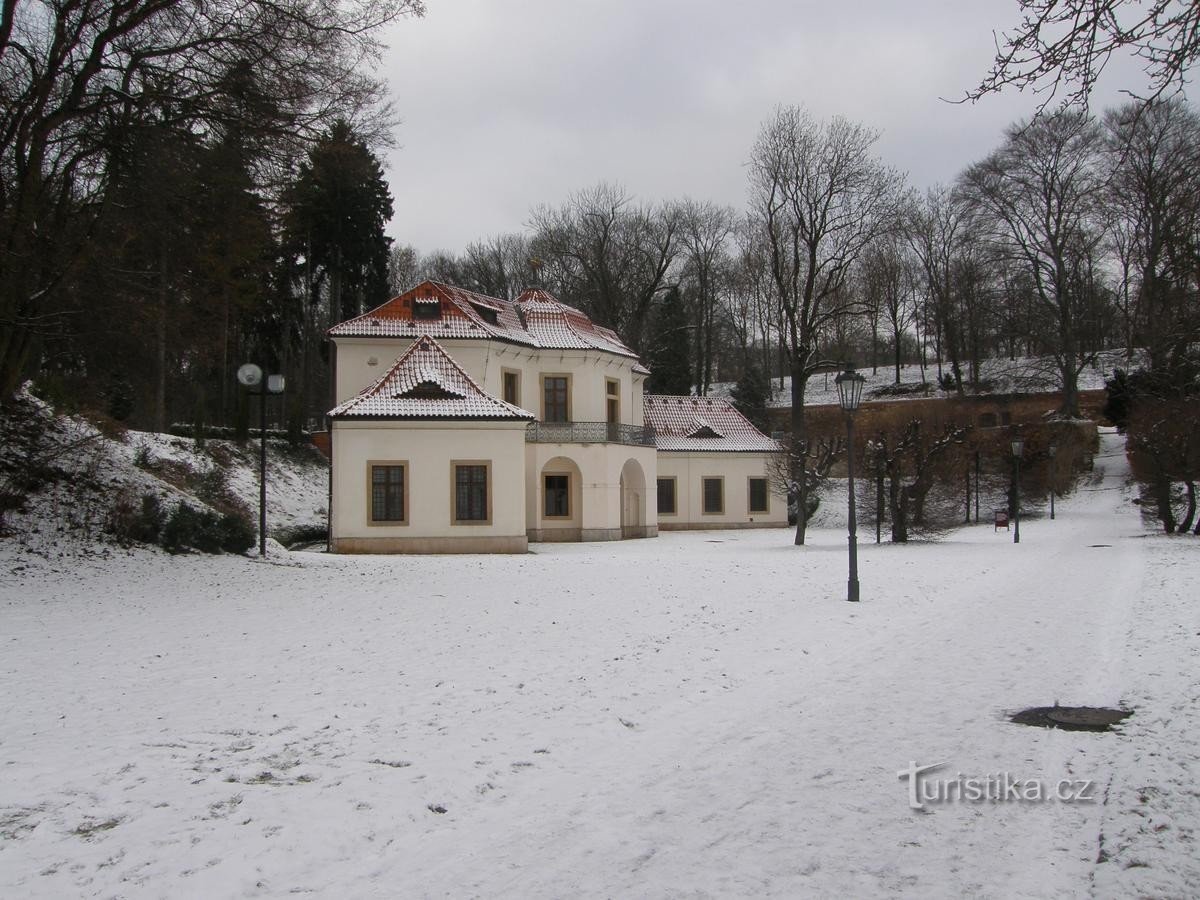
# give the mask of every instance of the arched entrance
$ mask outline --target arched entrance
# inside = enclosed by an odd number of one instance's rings
[[[575,461],[563,456],[556,456],[547,461],[539,474],[539,482],[537,486],[537,501],[538,541],[578,541],[582,539],[583,504],[583,481],[580,469]]]
[[[625,462],[621,472],[620,483],[620,492],[621,534],[622,538],[636,538],[645,537],[647,533],[646,523],[646,481],[642,467],[636,460],[631,458]]]

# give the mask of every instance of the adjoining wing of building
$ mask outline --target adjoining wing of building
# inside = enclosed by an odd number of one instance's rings
[[[331,467],[330,544],[336,552],[523,552],[529,541],[613,540],[656,536],[660,528],[751,527],[786,524],[786,498],[774,493],[768,474],[777,443],[759,432],[725,400],[644,395],[647,370],[617,335],[542,290],[529,290],[511,302],[428,281],[377,308],[331,328],[336,406],[329,412]]]

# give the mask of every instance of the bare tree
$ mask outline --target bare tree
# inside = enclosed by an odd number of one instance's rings
[[[258,141],[261,159],[280,167],[296,157],[299,147],[341,112],[381,138],[391,117],[382,105],[383,85],[360,66],[380,55],[379,28],[403,14],[423,11],[420,0],[355,0],[334,4],[305,0],[277,3],[264,0],[129,0],[66,0],[60,3],[25,4],[4,0],[0,17],[0,398],[12,395],[43,334],[63,328],[50,303],[54,293],[92,239],[109,183],[123,163],[121,137],[134,123],[145,122],[191,134],[240,128]]]
[[[1126,317],[1126,343],[1132,345],[1135,318],[1153,370],[1167,372],[1180,365],[1200,335],[1199,265],[1200,255],[1200,116],[1180,101],[1155,103],[1145,108],[1133,103],[1109,112],[1105,118],[1105,141],[1108,159],[1114,173],[1108,185],[1106,218],[1122,271],[1122,310]]]
[[[820,337],[835,321],[854,312],[853,296],[844,289],[854,263],[866,247],[885,230],[894,215],[902,180],[897,172],[881,163],[872,153],[879,133],[839,117],[821,122],[799,107],[780,107],[761,129],[750,158],[751,212],[756,238],[767,258],[774,290],[781,341],[791,374],[792,430],[799,447],[807,440],[804,399],[807,382],[823,361],[819,358]],[[799,479],[800,499],[795,543],[803,545],[805,536],[806,479]]]
[[[1022,17],[1016,28],[1002,36],[991,71],[965,98],[973,101],[1008,87],[1048,94],[1039,113],[1062,91],[1062,109],[1078,104],[1085,108],[1096,82],[1114,53],[1129,52],[1143,61],[1147,80],[1142,96],[1128,92],[1145,104],[1173,92],[1182,92],[1189,70],[1200,57],[1200,5],[1192,0],[1019,0]]]
[[[951,377],[956,391],[962,395],[961,359],[963,354],[962,321],[955,304],[955,267],[969,239],[968,210],[960,193],[943,185],[935,185],[921,199],[911,201],[905,219],[905,236],[918,261],[923,278],[928,317],[935,332],[939,377],[943,356],[948,356],[951,366]]]
[[[895,235],[888,235],[876,244],[865,258],[862,267],[862,277],[864,296],[868,308],[875,311],[872,326],[873,347],[877,341],[877,330],[881,323],[890,331],[893,352],[894,384],[900,384],[903,342],[916,315],[915,301],[914,268],[911,258]]]
[[[1062,390],[1061,413],[1072,418],[1079,415],[1078,376],[1090,359],[1081,342],[1081,323],[1087,316],[1093,300],[1083,288],[1083,272],[1092,257],[1100,236],[1093,219],[1104,181],[1096,162],[1101,138],[1097,124],[1083,112],[1068,111],[1009,127],[1004,144],[985,160],[970,167],[959,181],[980,217],[979,224],[991,223],[990,238],[999,252],[1024,264],[1033,280],[1038,307],[1051,330],[1047,336]]]
[[[392,246],[389,251],[388,268],[388,281],[391,292],[394,296],[402,293],[414,286],[420,279],[420,256],[416,248],[411,245],[397,245]]]
[[[639,207],[621,187],[605,183],[573,195],[560,207],[540,206],[533,211],[531,251],[545,263],[543,277],[566,301],[579,306],[601,324],[618,331],[632,348],[641,350],[654,298],[665,287],[680,250],[679,213],[671,203],[655,207]]]
[[[516,299],[528,284],[530,277],[529,261],[530,257],[529,239],[522,234],[506,234],[475,242],[467,246],[461,261],[462,272],[464,276],[463,286],[487,295],[508,299]]]
[[[729,265],[728,243],[734,228],[735,214],[733,210],[707,201],[703,202],[686,199],[678,207],[680,238],[683,249],[683,266],[681,276],[684,282],[686,293],[690,294],[696,321],[695,342],[696,368],[693,380],[700,395],[706,395],[713,379],[714,360],[717,354],[720,297],[729,280]]]
[[[931,437],[924,433],[920,420],[912,420],[898,434],[881,433],[866,443],[865,457],[872,469],[885,474],[887,481],[887,499],[893,542],[908,542],[910,525],[925,524],[925,504],[927,496],[939,479],[944,479],[962,448],[968,429],[952,423],[944,424],[941,433]]]

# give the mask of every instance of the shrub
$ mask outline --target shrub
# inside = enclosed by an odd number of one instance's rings
[[[167,519],[162,530],[160,543],[163,548],[171,553],[180,553],[197,546],[198,534],[200,530],[200,513],[185,503],[180,503]]]
[[[105,529],[116,538],[118,542],[126,545],[136,542],[150,544],[158,543],[163,529],[166,516],[158,497],[151,493],[143,494],[138,504],[129,493],[123,493],[117,498],[108,515]]]
[[[219,514],[210,510],[198,510],[181,502],[167,520],[162,530],[161,545],[167,552],[180,553],[193,549],[212,554],[227,553],[242,553],[254,545],[256,533],[245,514],[234,512]]]
[[[242,554],[255,545],[257,533],[247,516],[243,514],[230,512],[225,514],[220,518],[219,527],[221,534],[220,546],[222,550],[229,553]]]

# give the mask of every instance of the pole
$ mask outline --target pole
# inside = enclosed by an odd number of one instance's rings
[[[1015,471],[1014,482],[1014,543],[1020,543],[1020,493],[1019,488],[1020,466],[1020,456],[1014,457],[1014,467]]]
[[[259,393],[260,405],[260,496],[259,525],[259,543],[260,557],[266,557],[266,428],[267,424],[266,407],[267,392],[265,383]]]
[[[856,518],[854,472],[853,414],[847,414],[847,421],[848,473],[849,477],[849,517],[848,521],[849,561],[849,570],[847,600],[851,602],[859,602],[859,585],[857,563]]]

